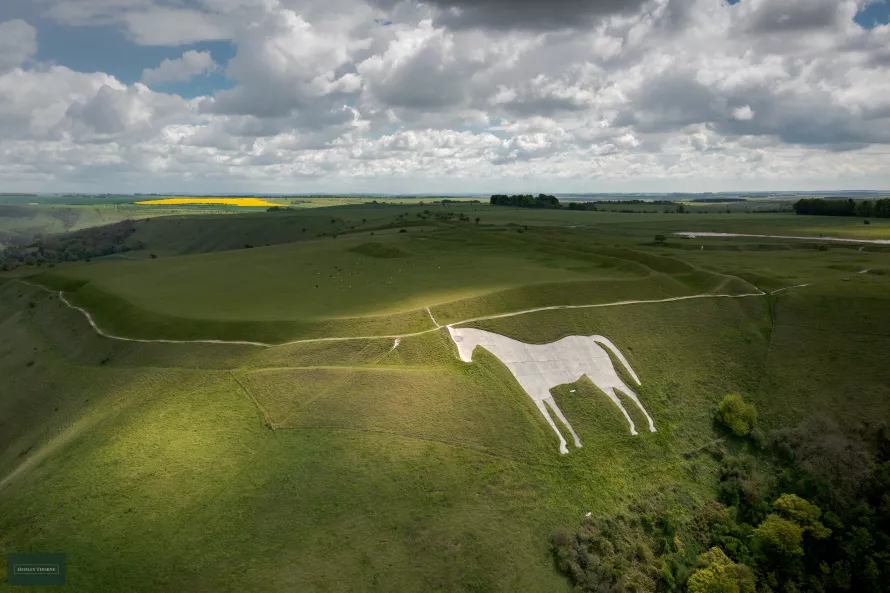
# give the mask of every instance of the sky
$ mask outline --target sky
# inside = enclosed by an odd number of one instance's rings
[[[243,193],[683,192],[859,189],[890,189],[890,2],[881,0],[425,0],[18,0],[0,1],[0,192]]]

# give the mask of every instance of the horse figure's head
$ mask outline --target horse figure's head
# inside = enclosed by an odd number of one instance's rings
[[[455,328],[449,325],[447,328],[452,339],[457,346],[460,359],[464,362],[472,362],[472,354],[476,347],[482,342],[486,332],[480,330],[468,328]]]

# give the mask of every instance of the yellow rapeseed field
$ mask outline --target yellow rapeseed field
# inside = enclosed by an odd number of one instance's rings
[[[166,198],[164,199],[151,200],[135,202],[139,205],[221,205],[247,207],[263,207],[280,206],[283,204],[278,204],[259,198]]]

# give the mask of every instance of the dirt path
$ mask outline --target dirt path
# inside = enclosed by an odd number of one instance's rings
[[[430,309],[430,307],[425,308],[428,313],[430,318],[436,327],[436,328],[440,328],[441,327],[438,322],[437,322]]]
[[[789,290],[796,288],[800,288],[810,286],[810,284],[800,284],[802,285],[798,285],[781,288],[770,292],[769,294],[776,294],[784,291]]]
[[[242,345],[267,348],[271,347],[297,344],[362,340],[376,340],[380,339],[397,340],[423,335],[438,331],[447,326],[457,326],[479,321],[505,318],[545,311],[597,308],[671,302],[696,299],[719,298],[742,298],[764,296],[790,289],[809,286],[806,284],[779,289],[768,293],[761,291],[736,295],[701,294],[652,300],[631,300],[597,304],[552,306],[535,308],[508,313],[484,316],[458,321],[442,326],[437,323],[430,312],[430,317],[436,327],[417,332],[403,334],[341,337],[311,338],[290,341],[278,344],[248,341],[203,339],[199,340],[148,339],[132,338],[114,335],[100,328],[89,311],[70,302],[61,291],[57,293],[62,302],[72,309],[80,312],[87,320],[95,332],[102,337],[115,340],[142,343],[197,344],[211,344]],[[44,287],[20,279],[23,284],[56,293]]]
[[[81,312],[86,318],[94,330],[101,336],[111,339],[134,342],[147,343],[205,343],[222,344],[247,345],[265,347],[270,345],[258,342],[242,341],[202,340],[192,340],[188,341],[159,339],[148,339],[128,338],[114,335],[106,332],[99,327],[90,313],[85,309],[77,306],[68,301],[65,297],[63,292],[59,290],[58,295],[62,302],[71,308]]]
[[[790,239],[796,240],[819,241],[854,243],[863,243],[885,245],[890,245],[890,239],[856,239],[820,236],[820,237],[774,235],[757,234],[722,233],[718,232],[678,232],[673,234],[688,238],[707,237],[721,237],[728,238],[732,237],[753,238]]]

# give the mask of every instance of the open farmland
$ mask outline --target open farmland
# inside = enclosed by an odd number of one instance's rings
[[[186,198],[166,198],[136,201],[135,204],[145,206],[166,206],[195,205],[200,206],[207,205],[232,206],[248,208],[263,208],[281,206],[282,202],[273,202],[266,199],[256,198],[217,198],[190,197]]]
[[[560,526],[577,527],[585,515],[612,518],[645,500],[684,525],[723,486],[724,460],[753,447],[714,423],[714,409],[727,393],[740,393],[757,406],[762,431],[785,428],[823,413],[848,432],[890,420],[890,382],[884,361],[890,327],[889,251],[849,245],[817,250],[818,235],[888,237],[887,227],[773,214],[699,215],[527,211],[484,206],[417,207],[349,206],[312,211],[159,218],[136,225],[145,247],[132,253],[136,261],[91,261],[0,278],[0,544],[15,551],[66,550],[71,584],[90,591],[257,591],[261,590],[392,591],[569,591],[573,586],[554,565],[550,538]],[[586,378],[554,388],[551,394],[585,445],[559,456],[555,435],[505,365],[484,349],[464,364],[443,324],[459,323],[536,345],[567,336],[600,334],[614,341],[642,381],[635,389],[659,431],[631,436],[619,409]],[[776,240],[652,237],[705,228],[720,232],[790,232],[814,236],[814,244]],[[66,301],[84,309],[103,331],[142,342],[103,337]],[[436,220],[437,208],[464,211],[471,221]],[[698,550],[693,533],[677,529],[693,564]],[[186,342],[199,339],[258,341],[269,345]],[[638,426],[646,426],[638,410],[626,405]],[[226,246],[211,237],[238,234]],[[272,246],[258,240],[267,224]]]

